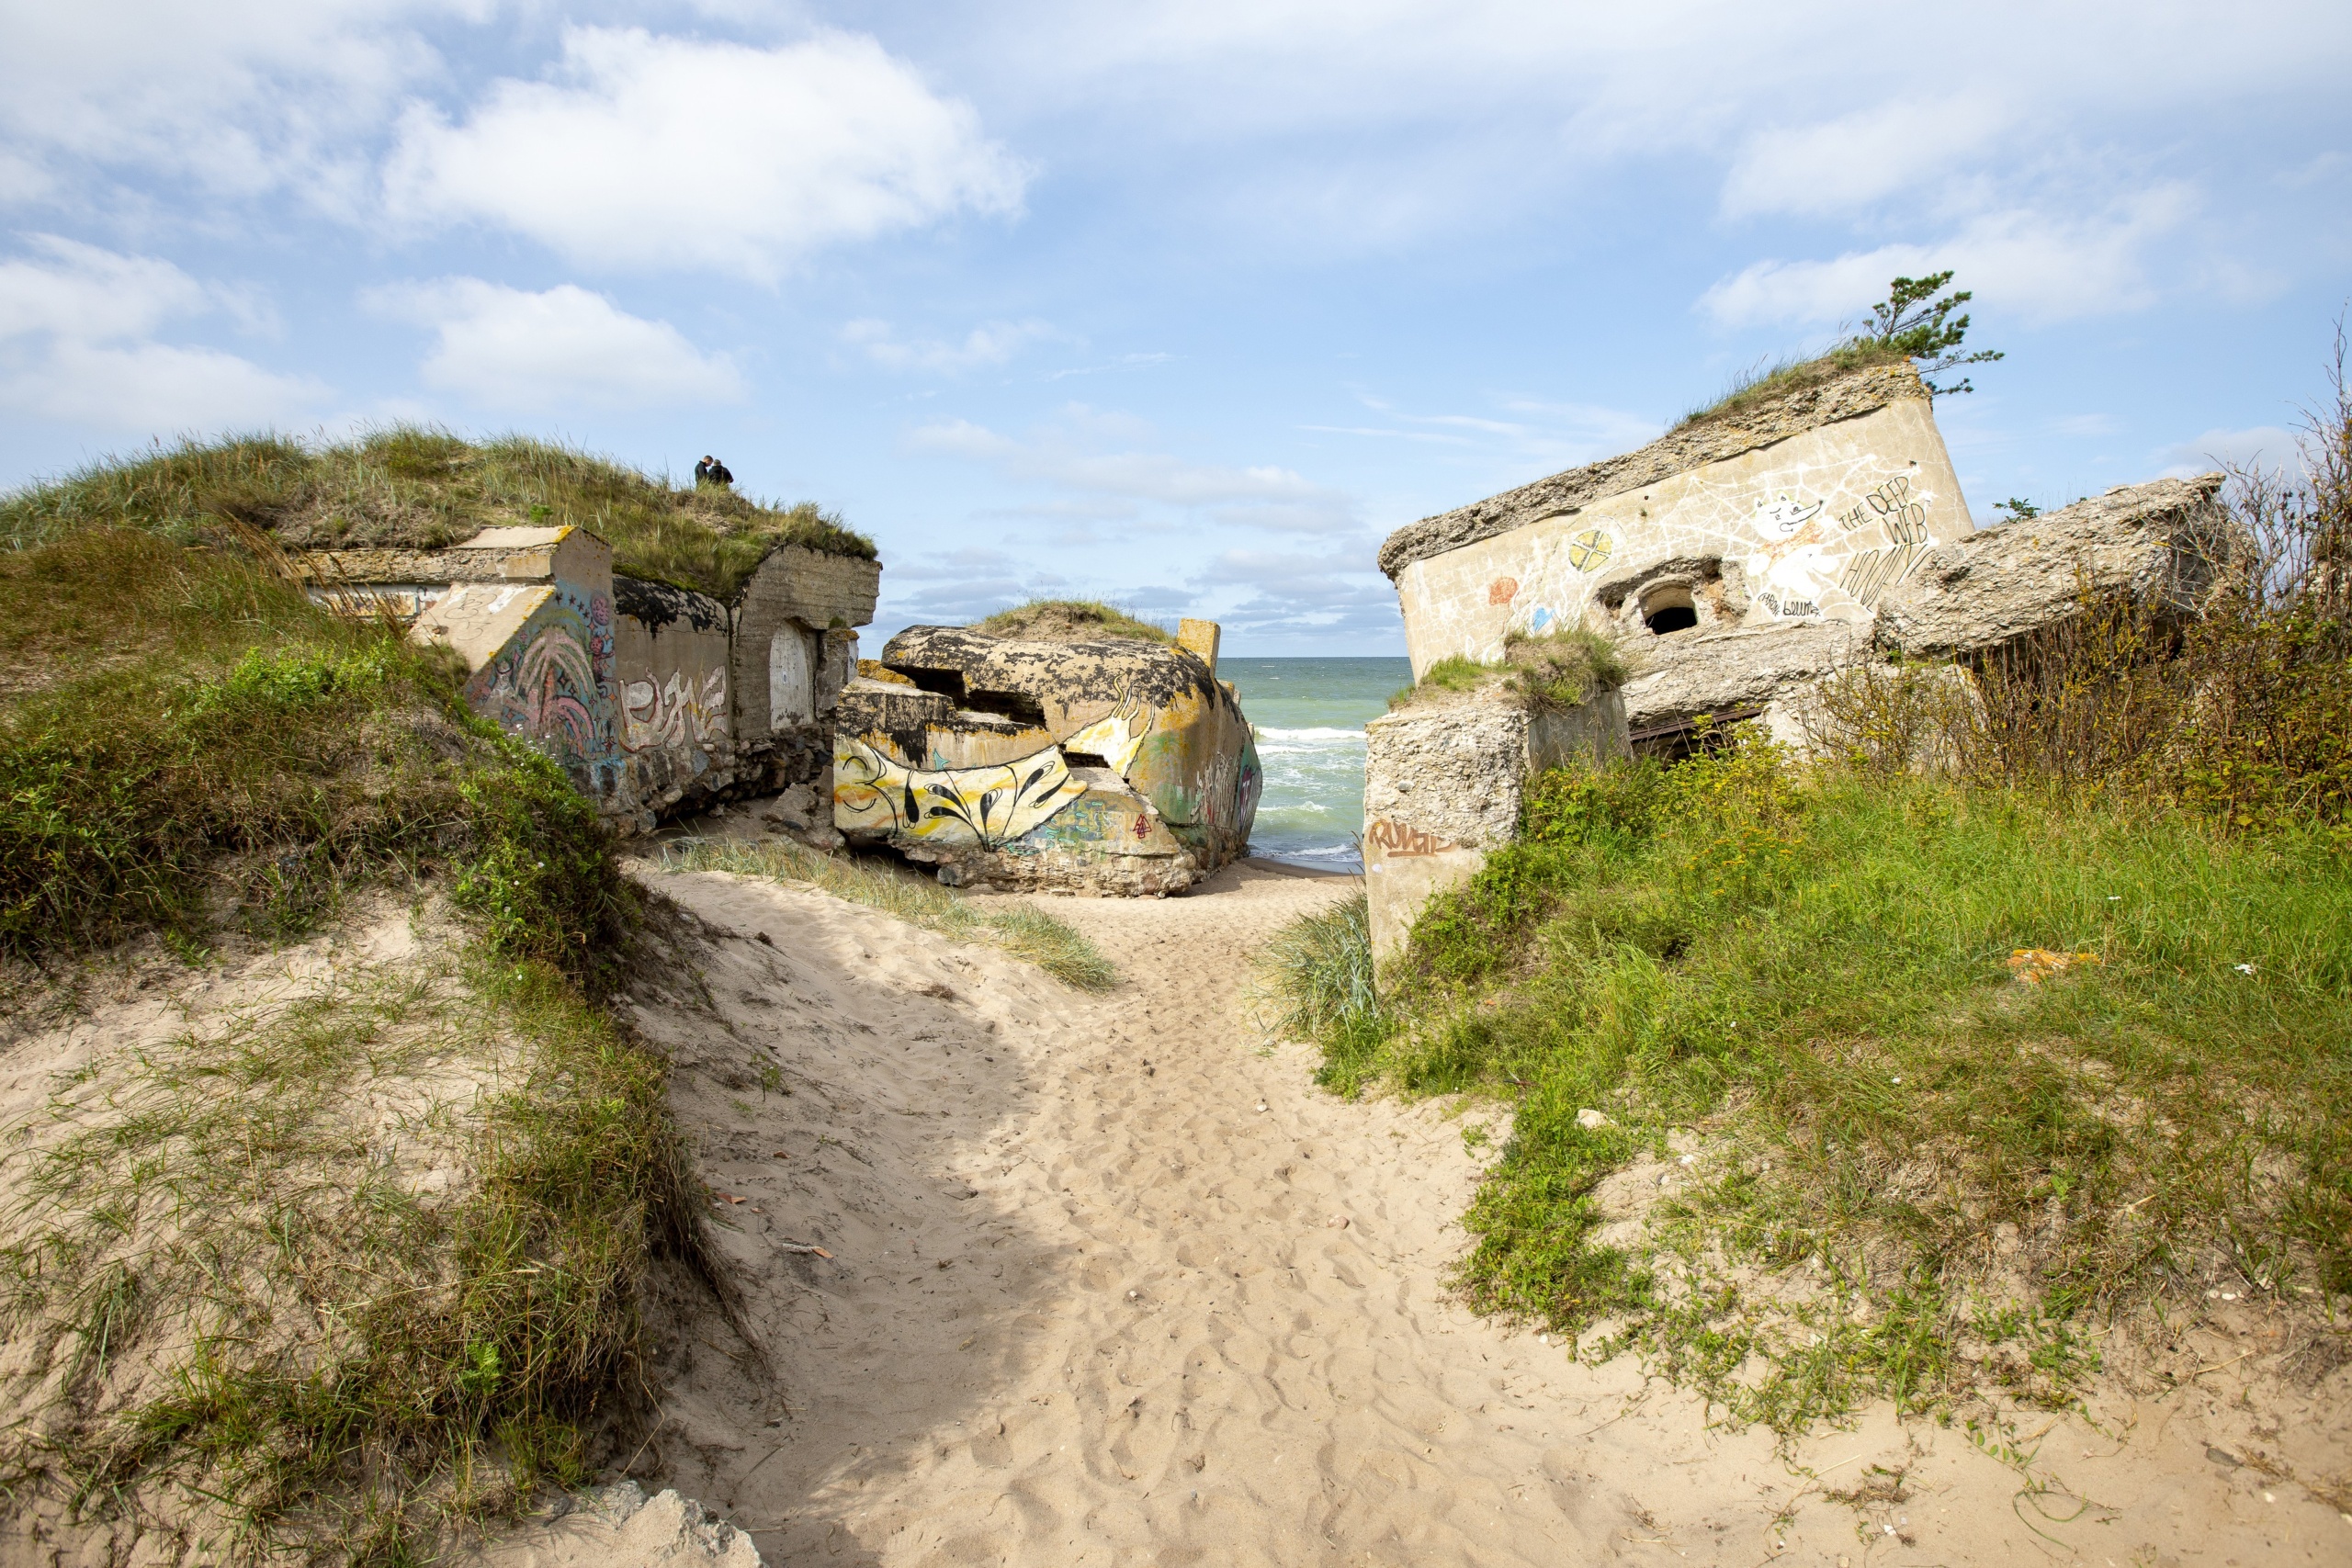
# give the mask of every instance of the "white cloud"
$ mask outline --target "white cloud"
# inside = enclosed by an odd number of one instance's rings
[[[1340,492],[1312,483],[1293,470],[1272,465],[1238,468],[1189,462],[1165,451],[1099,449],[1105,440],[1139,440],[1150,432],[1141,422],[1074,404],[1065,408],[1057,423],[1023,440],[1004,435],[966,420],[951,418],[913,431],[910,441],[918,449],[982,462],[1014,479],[1130,503],[1130,516],[1148,506],[1206,513],[1216,521],[1294,532],[1327,533],[1356,526],[1351,502]]]
[[[248,196],[295,180],[334,201],[346,193],[367,154],[356,143],[381,126],[402,91],[436,72],[440,58],[419,31],[421,24],[486,17],[492,0],[212,0],[199,6],[175,0],[76,0],[72,4],[11,5],[0,23],[0,133],[17,145],[17,171],[0,182],[0,198],[88,197],[85,182],[68,174],[75,162],[189,176],[214,192]]]
[[[1027,344],[1061,336],[1047,322],[1033,320],[1017,322],[991,321],[973,328],[960,344],[928,338],[910,342],[899,339],[887,321],[865,319],[847,322],[842,330],[842,340],[862,349],[875,363],[894,370],[950,374],[1006,362]]]
[[[2163,448],[2158,455],[2164,477],[2189,478],[2221,468],[2260,468],[2267,470],[2282,468],[2299,474],[2302,471],[2301,437],[2295,432],[2278,426],[2261,426],[2240,429],[2211,428],[2195,438]]]
[[[1815,325],[1859,321],[1871,303],[1884,297],[1890,278],[1954,268],[1956,283],[2035,322],[2138,310],[2156,298],[2145,267],[2145,253],[2153,243],[2178,228],[2196,208],[2191,193],[2176,185],[2143,191],[2097,217],[2071,218],[2030,210],[2007,210],[1974,219],[1947,241],[1887,245],[1824,261],[1759,261],[1707,289],[1698,305],[1724,326]]]
[[[1970,154],[1983,152],[2009,124],[2003,107],[1985,97],[1950,96],[1931,98],[1901,97],[1813,125],[1768,129],[1746,138],[1724,180],[1720,204],[1727,218],[1770,213],[1821,215],[1846,212],[1899,194],[1917,194],[1922,184]]]
[[[410,220],[484,220],[526,234],[585,265],[643,269],[701,268],[766,280],[811,250],[922,226],[963,211],[1006,215],[1017,211],[1027,173],[1004,149],[987,140],[969,106],[937,95],[870,37],[830,32],[773,50],[657,36],[638,28],[569,28],[561,62],[548,81],[501,80],[461,125],[419,105],[405,115],[384,176],[390,211]]]
[[[207,313],[220,304],[225,291],[208,288],[168,261],[119,254],[52,236],[31,236],[28,255],[0,262],[0,404],[28,415],[145,435],[266,423],[313,410],[330,394],[314,378],[279,375],[220,349],[153,342],[154,333],[171,320]]]
[[[628,315],[605,297],[570,284],[535,293],[465,276],[369,290],[362,301],[376,312],[432,328],[437,340],[421,366],[426,384],[456,392],[481,408],[522,412],[578,408],[631,408],[741,400],[748,389],[727,355],[703,354],[670,323]]]

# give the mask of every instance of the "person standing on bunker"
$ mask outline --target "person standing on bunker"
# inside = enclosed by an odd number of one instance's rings
[[[733,478],[731,471],[719,460],[714,457],[707,459],[709,466],[708,478],[711,482],[723,488],[731,488]]]
[[[705,455],[696,464],[694,470],[695,481],[697,487],[710,482],[712,470],[716,461],[710,455]]]

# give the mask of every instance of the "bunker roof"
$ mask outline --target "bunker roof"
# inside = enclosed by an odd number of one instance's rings
[[[1409,565],[1507,532],[1529,522],[1574,511],[1589,502],[1768,446],[1814,428],[1871,413],[1905,399],[1928,400],[1930,393],[1906,360],[1871,364],[1824,378],[1788,377],[1789,390],[1773,392],[1770,382],[1752,394],[1732,398],[1633,452],[1566,471],[1408,525],[1391,535],[1381,548],[1377,563],[1392,581]]]

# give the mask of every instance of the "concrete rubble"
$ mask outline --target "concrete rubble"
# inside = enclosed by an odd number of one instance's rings
[[[2122,593],[2185,614],[2194,614],[2231,563],[2236,541],[2233,524],[2217,497],[2224,477],[2217,473],[2116,489],[2070,506],[1976,533],[1929,553],[1881,606],[1874,631],[1878,647],[1913,658],[1967,657],[1997,648],[2075,614],[2086,592],[2098,599]]]
[[[1537,711],[1517,703],[1476,696],[1392,713],[1367,724],[1364,863],[1376,963],[1391,960],[1432,891],[1475,875],[1488,852],[1509,842],[1518,829],[1525,781],[1538,772],[1580,761],[1596,765],[1624,753],[1625,719],[1620,694],[1610,691],[1568,712]]]

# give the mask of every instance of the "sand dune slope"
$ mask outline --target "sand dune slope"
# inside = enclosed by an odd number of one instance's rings
[[[1003,955],[959,946],[820,896],[708,874],[657,878],[714,936],[699,976],[710,1014],[649,1000],[639,1021],[677,1057],[676,1102],[712,1187],[736,1322],[681,1333],[662,1361],[662,1422],[632,1472],[679,1489],[750,1531],[769,1563],[1452,1563],[1669,1562],[2343,1562],[2352,1528],[2313,1488],[2273,1480],[2243,1456],[2286,1453],[2292,1440],[2230,1404],[2235,1366],[2170,1399],[2109,1412],[2114,1435],[2051,1417],[2029,1474],[1979,1450],[1963,1433],[1881,1415],[1777,1456],[1768,1433],[1713,1431],[1696,1401],[1463,1312],[1442,1291],[1477,1161],[1441,1106],[1340,1102],[1313,1087],[1305,1052],[1265,1046],[1241,1006],[1248,961],[1268,931],[1346,888],[1245,865],[1182,900],[1053,902],[1115,956],[1128,980],[1107,998],[1083,998]]]

